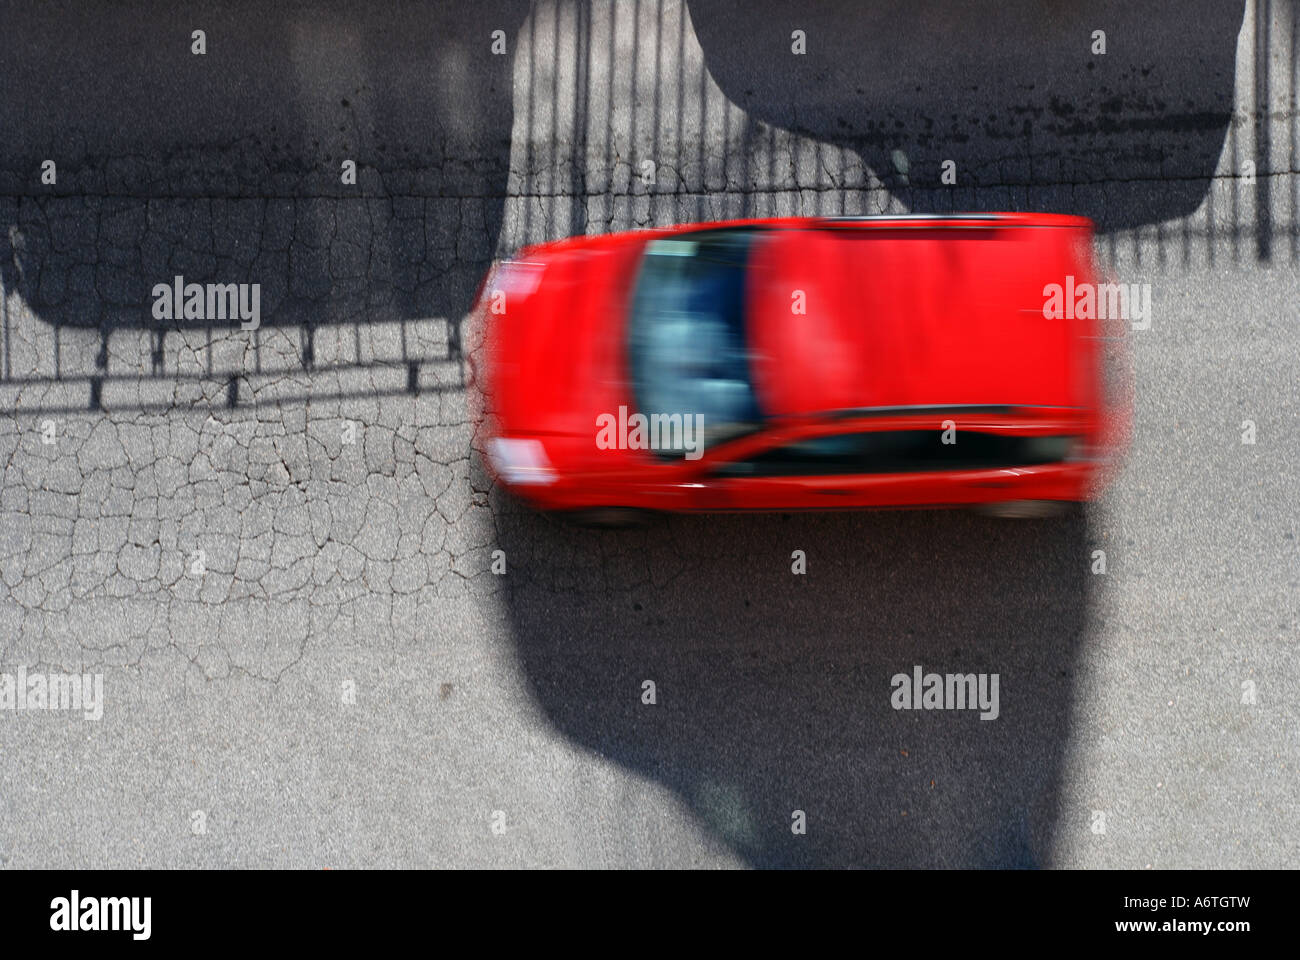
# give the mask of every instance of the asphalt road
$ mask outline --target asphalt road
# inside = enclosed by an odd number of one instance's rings
[[[1296,113],[1299,12],[1285,2],[1097,3],[1045,14],[1038,3],[822,4],[805,16],[778,2],[415,3],[358,16],[354,4],[2,4],[0,43],[0,671],[102,674],[103,718],[0,708],[0,867],[214,866],[786,866],[1285,867],[1300,864],[1297,567],[1300,138]],[[948,512],[685,518],[627,533],[572,531],[514,505],[492,488],[470,448],[476,413],[463,314],[488,261],[527,242],[577,233],[727,216],[1004,208],[1086,213],[1099,223],[1099,251],[1123,280],[1152,284],[1152,326],[1132,334],[1138,393],[1133,451],[1113,489],[1079,517],[1013,524]],[[262,283],[262,328],[152,321],[150,288],[180,273],[189,281]],[[928,671],[999,674],[1000,716],[892,710],[890,677],[920,664]],[[791,551],[806,551],[808,574],[790,574]]]

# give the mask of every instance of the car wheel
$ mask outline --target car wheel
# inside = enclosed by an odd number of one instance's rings
[[[557,515],[567,522],[576,526],[595,529],[625,529],[645,526],[655,521],[658,515],[651,511],[633,508],[605,506],[563,512]]]
[[[1044,500],[1013,500],[978,505],[977,511],[987,516],[1004,519],[1043,519],[1062,516],[1070,511],[1072,504],[1068,501]]]

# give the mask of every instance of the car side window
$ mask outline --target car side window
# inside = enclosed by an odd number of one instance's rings
[[[714,474],[731,478],[789,476],[901,473],[937,470],[985,469],[1059,462],[1067,457],[1071,436],[1022,437],[972,431],[958,431],[953,444],[943,444],[941,431],[935,429],[844,433],[805,439],[770,449],[744,459],[720,464]]]

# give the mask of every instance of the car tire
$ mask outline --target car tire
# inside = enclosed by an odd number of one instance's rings
[[[637,508],[605,506],[563,512],[558,514],[567,524],[592,529],[627,529],[647,526],[655,521],[658,517],[654,512]]]
[[[1011,500],[982,504],[975,509],[986,516],[1002,519],[1045,519],[1064,516],[1070,512],[1074,504],[1069,501],[1047,500]]]

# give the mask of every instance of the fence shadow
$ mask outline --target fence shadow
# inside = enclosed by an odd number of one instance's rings
[[[1244,2],[1180,4],[1113,0],[1046,7],[1035,0],[1005,0],[833,3],[793,6],[775,0],[689,0],[690,15],[712,78],[749,118],[856,151],[885,186],[913,210],[936,211],[985,206],[1062,210],[1091,217],[1106,231],[1186,216],[1202,203],[1219,159],[1233,109],[1236,46],[1244,12]],[[955,189],[940,182],[945,160],[954,161]],[[793,32],[803,30],[807,53],[792,55]],[[1105,32],[1105,55],[1092,53],[1094,30]],[[1256,160],[1260,172],[1268,170],[1267,152]]]
[[[5,5],[0,62],[0,279],[40,320],[71,336],[99,335],[93,374],[108,374],[109,341],[115,333],[148,330],[153,336],[152,375],[165,378],[163,336],[211,326],[209,321],[156,321],[151,316],[152,287],[181,274],[187,283],[261,283],[262,328],[293,328],[301,369],[311,370],[318,357],[316,332],[335,325],[333,355],[360,367],[371,361],[362,341],[370,328],[398,324],[393,363],[458,359],[461,319],[495,248],[502,221],[513,117],[511,56],[492,53],[492,31],[501,29],[512,43],[528,5],[500,0],[465,5],[409,4],[364,10],[336,0],[303,3]],[[411,342],[406,323],[443,317],[443,342],[422,354]],[[54,160],[57,183],[41,183],[42,162]],[[343,183],[344,160],[357,163],[356,185]],[[194,30],[203,30],[207,53],[193,54]]]

